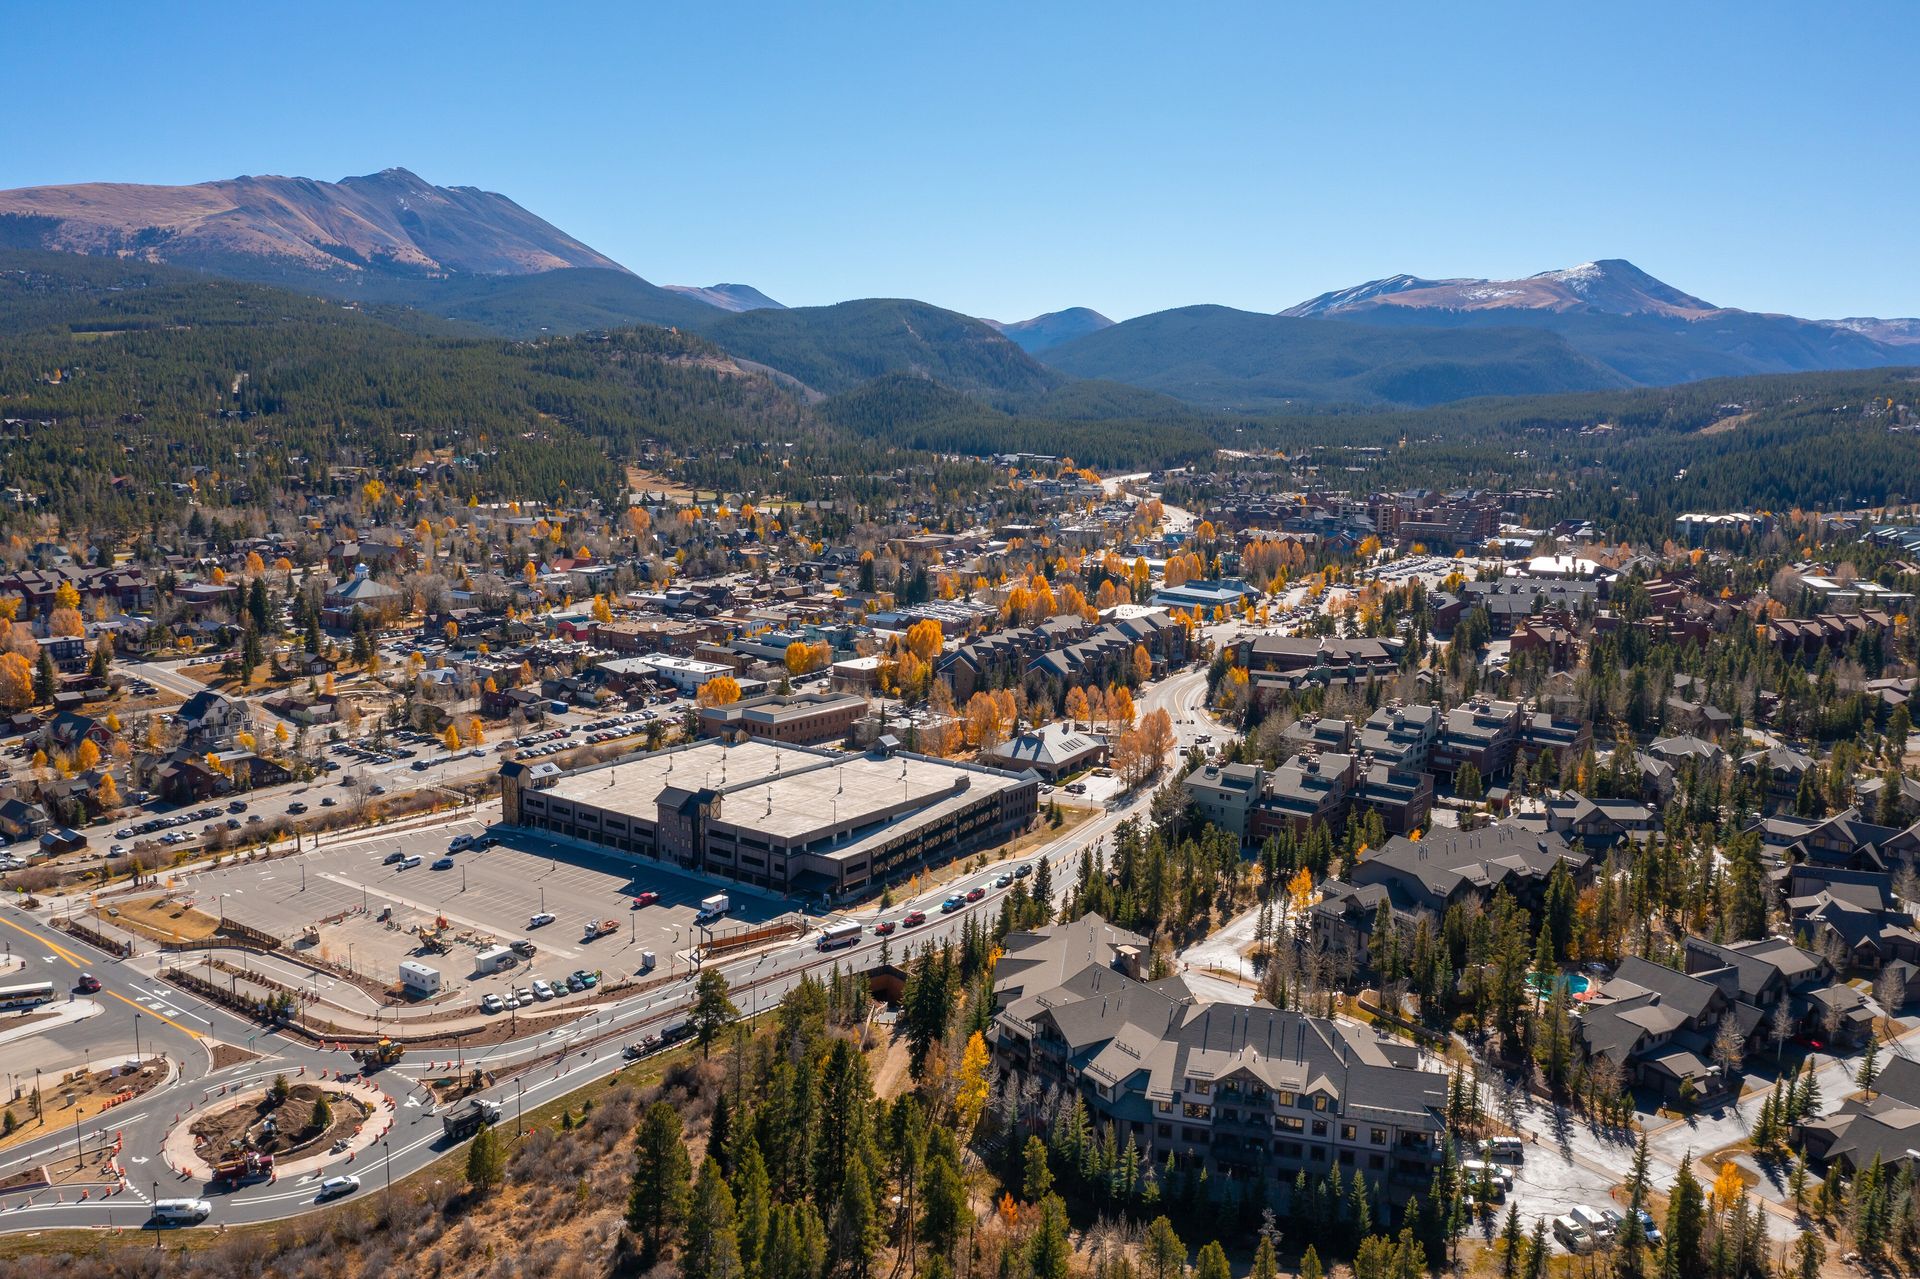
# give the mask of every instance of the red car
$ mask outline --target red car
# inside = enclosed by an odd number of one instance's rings
[[[886,936],[891,934],[895,931],[896,927],[895,923],[891,921],[883,921],[875,925],[872,930],[874,935],[879,936]]]
[[[986,893],[984,888],[977,887],[966,893],[966,901],[973,902],[983,899]]]
[[[909,913],[902,921],[903,925],[907,927],[914,927],[925,923],[927,917],[923,911],[916,910]]]
[[[632,907],[638,909],[657,903],[659,899],[658,892],[647,891],[639,894],[633,898]]]
[[[101,982],[96,977],[89,973],[83,973],[76,984],[76,990],[81,993],[98,993],[102,988]]]

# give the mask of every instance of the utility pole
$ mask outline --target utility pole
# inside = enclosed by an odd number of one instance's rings
[[[390,1223],[393,1219],[391,1171],[391,1151],[388,1136],[383,1136],[382,1140],[386,1185],[386,1208],[387,1218]]]
[[[516,1081],[517,1099],[516,1134],[517,1139],[523,1135],[524,1099],[524,1081]]]

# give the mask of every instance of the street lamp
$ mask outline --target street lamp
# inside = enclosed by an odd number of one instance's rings
[[[382,1141],[386,1186],[386,1209],[388,1221],[391,1222],[393,1218],[391,1177],[391,1150],[388,1136],[383,1136]]]
[[[516,1134],[517,1139],[523,1135],[524,1099],[524,1081],[516,1081],[517,1099]]]
[[[134,1016],[135,1060],[136,1067],[142,1060],[139,1035],[141,1013],[136,1012]]]

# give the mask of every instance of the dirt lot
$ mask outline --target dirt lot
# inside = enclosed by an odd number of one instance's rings
[[[50,1132],[73,1129],[77,1119],[81,1126],[124,1103],[114,1098],[131,1100],[166,1078],[166,1067],[162,1061],[155,1059],[143,1062],[144,1070],[124,1073],[118,1070],[76,1071],[62,1081],[49,1078],[41,1082],[41,1117],[35,1118],[30,1094],[6,1107],[18,1126],[11,1134],[0,1138],[0,1148],[46,1136]],[[66,1098],[70,1092],[76,1098],[70,1106]]]
[[[92,913],[107,922],[159,941],[198,941],[214,936],[220,920],[195,908],[185,896],[165,895],[160,897],[126,900],[110,906],[96,908]]]
[[[209,1161],[216,1161],[228,1151],[249,1148],[281,1157],[303,1149],[319,1148],[336,1139],[351,1135],[369,1112],[358,1099],[304,1084],[293,1087],[285,1101],[276,1104],[270,1095],[251,1105],[238,1105],[206,1114],[190,1127]],[[325,1130],[313,1129],[312,1118],[318,1099],[325,1095],[333,1116]]]

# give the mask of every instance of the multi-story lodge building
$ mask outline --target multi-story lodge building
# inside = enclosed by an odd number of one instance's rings
[[[1153,1165],[1167,1161],[1220,1178],[1269,1188],[1291,1183],[1299,1172],[1363,1174],[1396,1202],[1428,1187],[1441,1161],[1447,1076],[1419,1069],[1416,1049],[1361,1028],[1271,1007],[1217,1003],[1197,996],[1177,978],[1148,983],[1137,976],[1147,940],[1090,917],[1008,937],[996,975],[993,1047],[999,1070],[1067,1101],[1077,1096],[1100,1125],[1113,1125],[1117,1141],[1135,1143]]]

